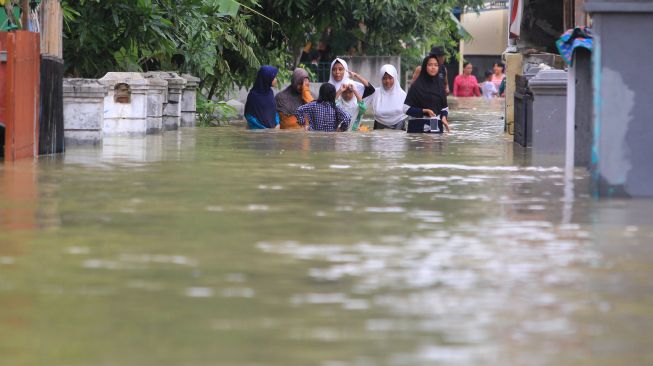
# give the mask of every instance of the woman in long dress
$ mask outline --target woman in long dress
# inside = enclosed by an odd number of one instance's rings
[[[266,65],[261,67],[258,72],[254,85],[248,94],[244,113],[249,129],[265,129],[278,128],[279,122],[279,117],[276,110],[276,106],[274,94],[271,88],[277,86],[277,81],[276,76],[279,70],[275,67]]]
[[[437,58],[433,55],[429,55],[424,58],[419,76],[408,91],[405,103],[408,108],[406,114],[413,117],[420,118],[428,117],[437,121],[437,131],[430,130],[436,132],[450,131],[447,119],[448,115],[448,105],[446,93],[443,84],[438,75],[438,71],[439,67]]]
[[[382,66],[379,72],[379,78],[383,87],[376,89],[375,93],[366,99],[366,104],[372,109],[374,117],[374,130],[381,129],[403,130],[405,122],[407,118],[406,112],[409,108],[405,106],[406,93],[400,86],[397,69],[392,65],[388,64]]]

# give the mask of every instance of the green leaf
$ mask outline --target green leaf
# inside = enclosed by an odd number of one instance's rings
[[[117,14],[114,12],[112,12],[112,17],[115,25],[117,29],[118,26],[119,28],[119,21],[118,14]]]
[[[218,8],[220,13],[228,15],[234,17],[237,15],[241,4],[237,2],[234,0],[218,0]]]

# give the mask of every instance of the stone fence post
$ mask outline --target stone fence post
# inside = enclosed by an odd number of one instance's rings
[[[177,130],[181,124],[181,99],[182,91],[186,84],[186,80],[174,72],[155,71],[146,73],[145,75],[155,75],[166,81],[168,86],[166,103],[164,104],[163,111],[163,129],[167,131],[172,130]]]
[[[182,92],[181,101],[181,127],[194,127],[196,118],[197,108],[197,104],[196,100],[197,96],[197,90],[199,85],[200,79],[196,77],[186,74],[180,76],[186,80],[186,85]]]
[[[88,143],[93,144],[100,144],[102,140],[102,133],[104,113],[104,101],[108,91],[106,86],[99,83],[97,79],[63,79],[64,134],[65,145],[84,144]]]
[[[145,75],[145,79],[148,80],[149,89],[147,95],[147,127],[146,134],[155,134],[163,131],[163,111],[167,98],[168,83],[157,75]]]
[[[144,136],[147,131],[147,95],[149,87],[148,82],[143,76],[138,73],[122,72],[110,72],[98,81],[108,88],[108,94],[105,98],[104,120],[103,125],[103,136],[117,136],[121,135],[136,136]]]

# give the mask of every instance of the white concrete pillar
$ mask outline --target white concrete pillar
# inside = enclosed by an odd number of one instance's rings
[[[107,87],[99,83],[97,79],[63,79],[64,133],[65,145],[86,144],[99,144],[102,140],[102,135],[104,112],[104,101],[107,94]]]
[[[197,108],[196,97],[197,99],[197,90],[199,85],[200,79],[196,77],[186,74],[180,76],[186,80],[186,85],[182,92],[181,101],[181,127],[194,127],[196,118]]]
[[[156,134],[163,131],[163,109],[167,99],[168,83],[157,75],[145,75],[145,79],[148,81],[147,106],[147,127],[146,134]]]
[[[141,74],[128,72],[110,72],[98,81],[108,88],[108,94],[104,100],[104,109],[103,136],[119,136],[123,135],[132,136],[144,136],[147,131],[147,95],[149,87],[148,82]]]
[[[146,73],[146,75],[155,75],[166,81],[168,85],[167,96],[167,100],[163,107],[163,129],[167,131],[172,130],[177,130],[181,124],[181,98],[182,92],[186,84],[186,80],[174,72],[155,71]]]

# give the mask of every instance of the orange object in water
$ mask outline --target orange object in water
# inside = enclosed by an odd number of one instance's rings
[[[39,108],[40,62],[40,41],[38,33],[23,31],[0,33],[0,76],[0,121],[4,126],[4,159],[10,161],[37,156]]]

